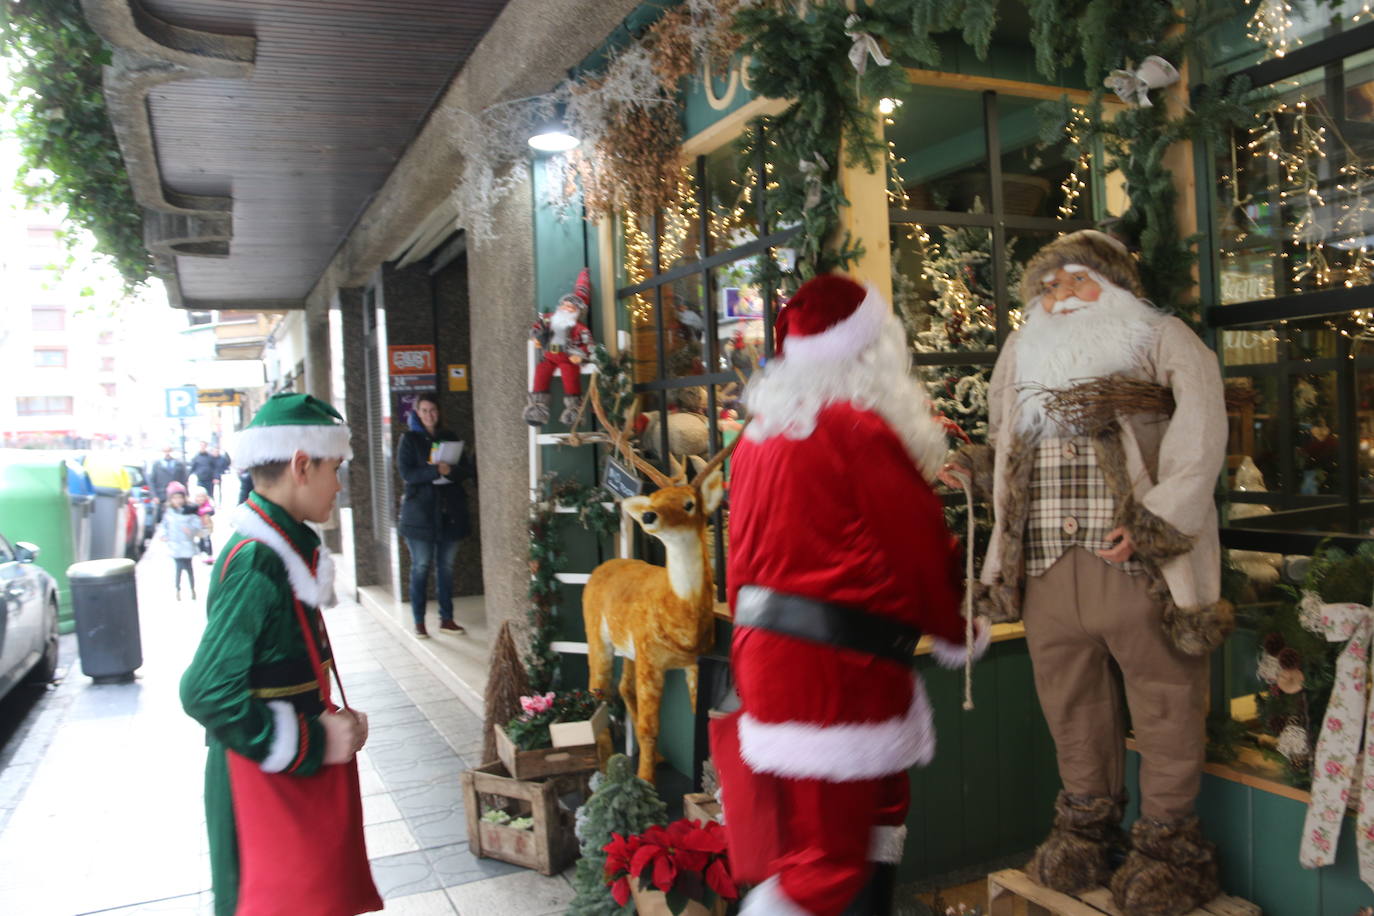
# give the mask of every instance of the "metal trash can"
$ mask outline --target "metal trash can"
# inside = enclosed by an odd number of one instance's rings
[[[131,681],[142,663],[141,640],[133,560],[120,558],[86,561],[73,564],[66,570],[70,585],[82,672],[97,683],[121,683]]]
[[[95,489],[94,509],[91,520],[91,542],[90,549],[92,559],[117,558],[125,556],[127,547],[126,539],[128,496],[127,490],[115,487],[96,485]]]

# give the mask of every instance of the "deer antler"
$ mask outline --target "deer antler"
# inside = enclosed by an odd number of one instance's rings
[[[615,426],[609,422],[600,401],[598,379],[594,375],[591,381],[591,402],[595,415],[614,443],[634,464],[637,468],[661,488],[676,487],[679,483],[662,472],[652,464],[638,455],[628,441],[628,430],[633,421],[634,409],[628,413],[625,430],[617,431]]]
[[[729,445],[719,451],[702,466],[691,482],[691,486],[698,489],[709,474],[723,463],[730,455],[741,440],[750,420],[748,418],[741,427],[739,434]]]

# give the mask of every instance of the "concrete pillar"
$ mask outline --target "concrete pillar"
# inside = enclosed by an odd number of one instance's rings
[[[354,565],[356,584],[360,587],[385,582],[380,563],[386,562],[386,554],[379,550],[375,540],[371,480],[372,453],[368,425],[366,325],[363,318],[364,289],[356,287],[338,290],[337,299],[342,325],[342,352],[337,356],[344,362],[344,376],[352,383],[346,384],[342,411],[349,421],[353,453],[348,476],[349,503],[352,515]]]
[[[479,476],[484,591],[488,626],[493,633],[506,618],[523,622],[528,604],[529,429],[521,417],[527,390],[526,340],[534,299],[534,269],[531,184],[526,173],[493,213],[499,239],[469,248],[469,287],[475,319],[472,323],[472,377]]]

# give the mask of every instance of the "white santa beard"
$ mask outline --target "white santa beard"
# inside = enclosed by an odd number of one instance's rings
[[[1145,301],[1089,272],[1102,288],[1100,297],[1091,302],[1070,298],[1057,303],[1055,314],[1045,314],[1039,296],[1028,305],[1027,316],[1016,341],[1016,387],[1020,394],[1017,428],[1023,431],[1042,429],[1047,420],[1044,408],[1048,396],[1041,388],[1060,389],[1091,379],[1128,371],[1141,365],[1157,337],[1164,314]]]
[[[550,327],[553,333],[554,343],[565,344],[569,338],[569,333],[578,322],[578,315],[574,312],[566,312],[561,309],[555,311],[550,320]]]
[[[878,412],[903,442],[910,457],[928,481],[933,479],[947,452],[946,430],[931,414],[929,397],[921,383],[909,374],[910,358],[902,325],[895,316],[887,316],[880,339],[852,360],[794,362],[785,358],[772,360],[750,380],[743,398],[752,418],[745,435],[753,441],[763,441],[779,434],[792,439],[805,439],[814,431],[818,412],[828,404],[849,402],[858,408]]]

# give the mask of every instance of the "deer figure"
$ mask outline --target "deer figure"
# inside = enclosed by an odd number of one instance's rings
[[[621,507],[647,533],[661,540],[667,552],[666,566],[660,567],[635,559],[611,559],[594,568],[584,588],[582,601],[592,690],[609,690],[615,651],[624,658],[619,690],[631,717],[640,748],[638,776],[653,781],[665,672],[676,667],[686,669],[692,704],[696,708],[697,658],[713,646],[714,575],[707,539],[707,523],[725,495],[721,464],[732,449],[726,448],[701,465],[690,483],[680,470],[670,478],[634,452],[628,442],[628,430],[633,421],[633,409],[624,431],[617,432],[605,417],[593,379],[591,399],[595,413],[614,444],[660,488],[652,494],[624,499]]]

